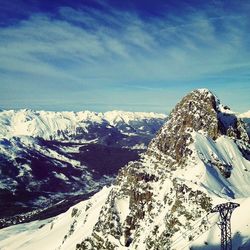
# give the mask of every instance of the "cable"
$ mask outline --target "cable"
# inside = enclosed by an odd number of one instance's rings
[[[197,239],[200,237],[210,229],[214,226],[216,225],[216,221],[214,224],[209,227],[206,231],[199,235],[190,242],[180,249],[178,250],[183,250],[184,249],[191,244]]]
[[[174,242],[181,237],[183,237],[183,233],[184,234],[188,231],[193,231],[193,229],[189,230],[187,230],[183,232],[180,232],[181,235],[177,237],[174,241]],[[192,228],[193,227],[206,217],[207,215],[203,217],[196,221],[194,221],[196,222],[192,224]]]
[[[180,232],[181,235],[176,238],[173,243],[176,241],[178,241],[176,240],[180,238],[183,237],[183,233],[184,234],[188,231],[189,231],[189,232],[194,230],[194,228],[190,230],[183,231],[185,232]],[[205,218],[207,215],[205,215],[205,216],[200,218],[199,220],[195,221],[196,222],[191,225],[193,227]]]
[[[188,232],[187,236],[191,236],[189,235],[194,231],[196,231],[199,227],[200,226],[195,227],[193,227],[197,224],[203,219],[208,216],[208,214],[206,215],[205,216],[201,218],[192,225],[193,228],[190,230],[183,231],[185,232],[183,233],[178,237],[175,240],[171,245],[171,247],[172,247],[178,243],[181,242],[184,237],[183,238],[183,234],[186,234],[184,233]],[[212,214],[214,215],[211,215],[209,219],[213,218],[216,214]],[[204,233],[208,231],[214,224],[208,228]]]

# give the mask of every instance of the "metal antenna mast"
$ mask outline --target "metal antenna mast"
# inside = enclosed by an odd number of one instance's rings
[[[213,213],[219,212],[220,216],[220,221],[218,224],[221,230],[221,250],[232,250],[231,228],[231,223],[230,221],[232,213],[234,209],[240,206],[240,204],[231,202],[227,202],[227,203],[220,204],[214,207],[211,211]]]

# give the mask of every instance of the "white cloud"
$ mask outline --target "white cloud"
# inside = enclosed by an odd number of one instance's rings
[[[160,78],[172,80],[179,77],[178,71],[181,70],[183,77],[195,77],[218,70],[231,63],[231,68],[235,61],[244,62],[244,39],[246,32],[243,20],[239,18],[222,17],[220,27],[222,33],[216,31],[217,19],[208,17],[203,13],[187,16],[183,18],[178,17],[153,20],[149,23],[139,19],[137,15],[113,11],[109,14],[103,14],[99,11],[78,11],[68,8],[63,8],[59,11],[65,19],[55,20],[43,15],[34,16],[15,27],[1,28],[1,48],[0,52],[1,58],[0,67],[12,71],[22,71],[26,73],[56,75],[60,76],[66,69],[60,70],[61,64],[72,63],[81,72],[71,71],[75,76],[84,77],[84,70],[90,68],[106,72],[108,77],[113,76],[116,80],[120,76],[107,69],[107,61],[110,66],[121,67],[121,70],[135,77],[142,77],[140,67],[130,68],[135,64],[152,70],[154,77],[158,74]],[[87,24],[88,28],[84,28],[70,21],[73,21]],[[149,77],[148,72],[144,72],[145,78]],[[72,74],[69,70],[66,74]],[[240,49],[243,53],[239,55]]]

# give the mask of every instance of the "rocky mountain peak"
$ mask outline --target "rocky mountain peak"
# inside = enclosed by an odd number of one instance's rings
[[[165,131],[166,127],[169,129],[169,126],[173,128],[175,133],[179,133],[179,131],[182,135],[184,131],[192,129],[195,131],[199,131],[201,130],[209,136],[214,139],[218,137],[219,129],[217,116],[218,110],[218,105],[219,101],[209,90],[205,89],[199,89],[193,91],[184,97],[175,107],[171,114],[167,124],[163,130]]]
[[[194,132],[198,132],[215,140],[222,135],[226,135],[235,139],[241,139],[245,141],[249,140],[247,133],[244,126],[244,123],[226,106],[221,105],[219,99],[210,91],[206,89],[199,89],[193,91],[185,96],[175,107],[169,116],[168,120],[164,126],[160,130],[155,138],[150,143],[147,153],[150,155],[154,154],[158,159],[162,160],[165,158],[166,164],[171,167],[177,164],[184,163],[185,159],[192,153],[188,147],[193,141],[191,133]]]

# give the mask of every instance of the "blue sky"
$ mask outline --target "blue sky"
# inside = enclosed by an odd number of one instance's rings
[[[117,109],[121,110],[142,111],[169,112],[183,95],[196,88],[210,88],[226,104],[236,111],[242,112],[250,109],[250,1],[217,1],[158,1],[86,0],[79,1],[59,0],[48,1],[44,0],[0,0],[0,109],[24,108],[54,110],[86,110],[103,111]]]

